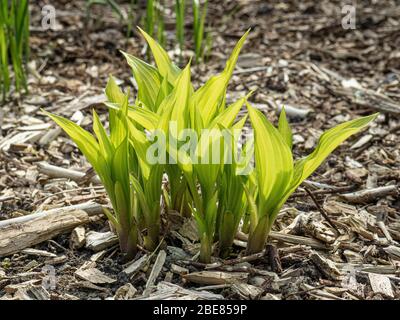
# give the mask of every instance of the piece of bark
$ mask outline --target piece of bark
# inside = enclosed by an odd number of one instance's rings
[[[41,250],[39,250],[31,248],[26,248],[21,251],[21,253],[26,254],[31,256],[35,256],[52,258],[56,258],[58,256],[55,254],[47,251]]]
[[[68,259],[69,258],[65,255],[61,255],[53,258],[46,259],[44,263],[47,264],[51,265],[55,265],[63,263],[67,261]]]
[[[33,285],[28,288],[28,294],[29,294],[35,297],[36,300],[50,300],[50,295],[49,293],[43,286],[39,285],[33,286]]]
[[[181,275],[187,274],[189,273],[189,269],[173,264],[171,264],[171,271],[174,273]]]
[[[170,271],[166,272],[164,279],[164,281],[168,282],[172,282],[174,274]]]
[[[78,226],[72,230],[70,240],[70,247],[73,249],[79,249],[86,245],[86,235],[85,228],[82,226]]]
[[[7,227],[11,225],[16,225],[20,223],[28,222],[47,215],[54,214],[58,215],[62,212],[70,212],[78,210],[82,210],[86,212],[89,216],[93,216],[103,214],[103,208],[101,205],[91,201],[79,204],[65,207],[57,208],[50,209],[45,211],[37,212],[31,214],[18,217],[1,221],[0,222],[0,234],[3,227]]]
[[[0,150],[4,151],[8,151],[12,145],[17,144],[32,143],[38,140],[42,136],[44,135],[44,131],[29,131],[27,132],[21,132],[17,134],[11,133],[11,135],[9,135],[0,140]]]
[[[390,279],[386,276],[377,274],[369,273],[368,275],[372,289],[375,293],[379,293],[391,298],[394,298],[394,295]]]
[[[145,291],[144,289],[143,295],[148,295],[154,284],[164,265],[166,258],[166,252],[162,249],[158,254],[155,262],[152,269],[147,281]]]
[[[86,269],[78,269],[75,273],[76,276],[82,279],[90,282],[94,284],[108,284],[115,283],[116,281],[117,280],[110,277],[96,268],[88,268]]]
[[[390,234],[386,226],[383,221],[379,221],[376,223],[378,227],[379,227],[386,238],[391,244],[393,241],[393,239]]]
[[[147,297],[139,298],[145,300],[221,300],[225,298],[221,295],[212,293],[205,291],[196,291],[183,288],[175,284],[169,283],[162,280],[157,286],[157,291],[151,295]]]
[[[167,246],[168,256],[171,261],[184,260],[190,259],[191,257],[188,253],[181,248],[172,246]]]
[[[41,280],[36,279],[32,279],[34,280],[31,280],[16,284],[12,284],[8,285],[4,288],[4,291],[8,294],[13,294],[18,291],[16,290],[23,289],[27,289],[31,286],[37,284],[41,282]]]
[[[115,293],[114,298],[116,300],[127,300],[131,299],[136,295],[137,289],[130,283],[126,283],[126,284],[117,289]]]
[[[338,297],[335,295],[325,291],[318,289],[318,287],[314,287],[305,283],[303,283],[302,282],[301,287],[304,291],[305,292],[311,296],[317,298],[317,299],[338,300],[343,300],[342,298]]]
[[[334,280],[337,280],[341,274],[334,262],[327,258],[323,257],[317,253],[313,251],[310,255],[310,258],[321,272],[327,277]]]
[[[312,248],[329,250],[328,246],[321,242],[314,239],[301,236],[300,236],[285,234],[279,232],[271,231],[269,234],[269,238],[272,239],[289,243],[296,244],[300,244],[312,247]]]
[[[363,264],[341,263],[335,263],[336,267],[340,270],[343,270],[347,268],[352,268],[356,271],[369,273],[384,274],[390,275],[391,274],[395,274],[397,270],[396,271],[396,266],[390,265],[381,265]]]
[[[87,233],[86,240],[86,248],[90,249],[96,252],[101,251],[110,247],[118,243],[118,237],[112,232],[101,232],[91,231]]]
[[[63,168],[49,164],[45,162],[39,162],[37,164],[39,172],[45,174],[50,177],[53,178],[65,178],[78,182],[82,182],[86,175],[84,172],[82,172],[70,169]],[[90,181],[94,184],[101,184],[100,178],[96,175],[92,177],[91,177]]]
[[[186,280],[195,283],[202,284],[206,284],[212,285],[236,283],[237,282],[246,281],[249,275],[248,273],[240,272],[231,272],[209,271],[203,271],[199,272],[196,272],[181,276]]]
[[[95,284],[89,281],[84,280],[82,281],[75,282],[71,284],[71,287],[77,288],[81,288],[86,289],[95,290],[107,293],[109,293],[110,290],[107,288],[102,287]]]
[[[363,261],[363,255],[357,252],[350,250],[345,250],[344,249],[343,254],[346,258],[347,262],[352,263],[362,263]]]
[[[309,246],[316,249],[323,249],[328,250],[331,248],[330,247],[321,242],[314,239],[301,236],[294,235],[282,233],[283,232],[270,231],[269,235],[268,236],[268,240],[271,239],[284,242],[295,244],[299,244]],[[248,239],[248,235],[243,233],[244,232],[237,232],[236,237],[242,242],[247,241]]]
[[[281,295],[274,294],[268,293],[267,294],[260,298],[260,300],[281,300]]]
[[[394,259],[399,261],[400,259],[400,247],[394,246],[395,245],[391,245],[383,249],[384,251]]]
[[[149,256],[147,253],[140,258],[127,264],[123,270],[122,272],[128,275],[128,276],[132,276],[133,275],[145,266],[149,261]]]
[[[107,250],[104,250],[100,251],[94,254],[90,257],[90,261],[95,262],[96,262],[103,258],[107,252]]]
[[[282,272],[282,268],[280,259],[278,251],[276,247],[277,246],[271,245],[273,244],[268,244],[267,247],[267,253],[270,266],[272,271],[278,273],[278,274]]]
[[[367,135],[364,135],[356,142],[350,147],[350,150],[357,149],[362,147],[370,141],[372,140],[373,136],[374,135],[369,134],[365,134]]]
[[[351,203],[364,204],[375,201],[384,197],[391,195],[395,196],[398,195],[398,191],[396,185],[391,185],[387,186],[379,187],[376,188],[363,190],[351,193],[344,194],[340,194],[339,197],[340,197]]]
[[[232,285],[231,289],[236,293],[243,299],[248,300],[253,300],[257,298],[262,294],[264,290],[258,287],[254,286],[250,284],[242,283],[236,283]]]
[[[42,136],[38,142],[39,145],[44,146],[48,144],[50,142],[54,140],[61,134],[62,130],[61,128],[57,126],[56,128],[53,128],[49,130]]]
[[[26,221],[20,222],[15,218],[9,220],[17,220],[16,222],[7,221],[2,227],[0,223],[0,256],[4,256],[12,254],[52,238],[62,233],[67,232],[79,225],[80,225],[90,222],[90,217],[88,213],[82,210],[65,211],[60,208],[58,213],[45,213],[33,216],[35,217]]]

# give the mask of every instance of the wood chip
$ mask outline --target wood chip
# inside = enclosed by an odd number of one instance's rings
[[[70,247],[73,249],[79,249],[86,245],[86,235],[85,228],[82,226],[78,226],[71,232],[70,243]]]
[[[323,243],[314,239],[301,236],[292,235],[280,233],[279,232],[271,231],[269,235],[269,238],[280,241],[296,244],[300,244],[309,246],[313,248],[322,249],[328,249],[329,247]]]
[[[90,257],[90,261],[95,262],[99,261],[100,260],[104,257],[107,252],[107,250],[103,250],[101,251],[100,251],[94,254]]]
[[[161,271],[166,259],[166,253],[164,250],[160,250],[158,254],[155,262],[152,269],[147,281],[146,285],[146,289],[144,290],[143,295],[148,295]]]
[[[114,297],[115,300],[127,300],[131,299],[136,295],[137,289],[130,283],[126,283],[126,284],[117,289],[115,294]]]
[[[112,232],[111,231],[107,232],[102,232],[90,231],[87,233],[86,240],[86,248],[90,249],[96,252],[106,249],[118,243],[118,237]]]
[[[28,290],[28,294],[29,293],[37,299],[35,300],[50,300],[50,296],[49,292],[42,286],[40,285],[38,286],[30,286]]]
[[[30,248],[26,248],[21,251],[21,253],[33,256],[46,257],[51,258],[55,258],[58,256],[55,254],[47,251]]]
[[[78,269],[75,273],[76,276],[91,283],[96,284],[111,284],[116,282],[116,279],[114,279],[106,275],[106,274],[95,268],[88,268],[88,269],[81,270],[83,269]]]
[[[375,293],[379,293],[391,298],[394,298],[392,287],[390,280],[387,276],[382,275],[378,274],[370,273],[368,275],[372,289]]]
[[[175,284],[169,283],[162,280],[157,286],[157,291],[147,297],[143,297],[142,299],[147,300],[221,300],[225,298],[221,295],[212,293],[205,291],[197,291],[183,288]]]
[[[147,253],[140,258],[131,262],[128,264],[126,266],[123,270],[122,272],[123,272],[128,275],[131,276],[133,275],[145,266],[149,261],[149,256]]]
[[[190,271],[186,268],[179,266],[175,264],[171,264],[171,271],[174,273],[181,275],[188,274],[189,272]]]
[[[231,272],[209,271],[202,271],[200,272],[196,272],[181,276],[186,280],[195,283],[201,284],[212,285],[235,283],[237,282],[246,281],[248,277],[248,273],[238,272]]]
[[[384,251],[392,257],[392,259],[399,260],[400,262],[400,247],[392,245],[383,249]]]
[[[45,264],[54,265],[61,264],[67,261],[68,259],[69,258],[65,255],[62,255],[51,258],[45,260]]]
[[[264,290],[260,288],[250,284],[242,283],[236,283],[231,286],[233,291],[237,293],[242,299],[249,300],[253,300],[260,296],[263,292]]]
[[[4,288],[4,291],[9,294],[12,294],[16,292],[17,290],[22,289],[26,289],[33,285],[34,285],[41,282],[41,280],[35,279],[33,280],[31,280],[16,284],[12,284],[8,285]]]
[[[344,194],[338,195],[342,198],[352,203],[364,204],[367,203],[372,202],[385,197],[389,195],[395,196],[398,195],[398,191],[396,186],[392,185],[388,185],[390,186],[379,187],[372,189],[368,189],[351,193]]]
[[[334,262],[327,258],[321,256],[321,255],[316,252],[313,252],[310,254],[310,258],[321,272],[327,277],[335,280],[338,279],[341,274]]]

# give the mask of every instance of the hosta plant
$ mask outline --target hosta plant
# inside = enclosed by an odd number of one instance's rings
[[[168,138],[165,142],[170,150],[176,150],[186,142],[179,141],[177,134],[170,131],[169,123],[176,123],[176,132],[189,128],[194,130],[199,135],[199,144],[191,143],[189,150],[194,150],[195,157],[199,159],[204,158],[215,140],[222,139],[218,134],[220,127],[229,128],[233,125],[236,117],[247,98],[240,99],[228,107],[225,102],[226,90],[242,46],[246,38],[247,33],[240,39],[226,65],[225,69],[219,74],[211,77],[205,84],[195,91],[190,81],[190,70],[189,65],[182,71],[174,64],[170,60],[166,51],[146,33],[141,30],[153,53],[157,67],[152,66],[131,55],[125,54],[128,62],[131,67],[138,86],[138,97],[135,105],[130,109],[129,116],[132,120],[149,131],[159,130]],[[224,166],[222,162],[202,164],[200,160],[193,162],[188,154],[178,153],[187,160],[184,164],[177,155],[169,154],[174,161],[166,166],[170,188],[170,198],[168,202],[174,209],[179,211],[191,209],[198,223],[199,235],[201,242],[200,259],[205,262],[210,261],[214,239],[217,230],[218,200],[219,182],[222,178]],[[203,129],[215,130],[217,135],[201,134]],[[235,235],[237,224],[237,218],[229,230]],[[245,121],[240,121],[238,127],[242,126]]]
[[[276,129],[262,113],[248,103],[249,94],[230,104],[226,104],[226,92],[240,51],[248,33],[239,40],[221,73],[211,76],[205,84],[196,89],[191,82],[190,62],[181,70],[171,61],[167,53],[149,34],[140,29],[155,59],[155,67],[127,53],[123,53],[133,72],[138,89],[134,102],[128,103],[128,98],[111,77],[106,89],[109,111],[110,135],[106,132],[94,112],[94,136],[70,121],[55,115],[50,115],[71,137],[99,175],[109,196],[114,210],[105,212],[117,231],[120,241],[121,250],[129,256],[134,254],[137,243],[142,241],[146,249],[153,250],[158,246],[160,228],[160,203],[162,192],[162,176],[167,174],[168,188],[164,189],[163,196],[168,209],[174,209],[186,216],[191,215],[196,219],[200,243],[200,261],[210,263],[215,245],[218,241],[220,254],[223,258],[228,255],[238,229],[245,216],[249,217],[248,231],[249,235],[247,250],[249,254],[261,251],[279,211],[290,195],[322,162],[341,142],[367,125],[376,115],[361,118],[340,124],[322,135],[315,150],[307,157],[294,161],[292,153],[292,134],[283,109]],[[249,139],[237,156],[238,137],[247,119],[247,115],[238,119],[239,110],[246,104],[248,113],[255,135],[254,139]],[[251,159],[253,148],[255,168],[252,172]]]
[[[128,95],[124,94],[116,84],[111,76],[105,91],[108,99],[110,132],[108,136],[97,115],[93,110],[93,126],[94,136],[71,121],[56,115],[47,113],[72,139],[91,164],[105,187],[113,208],[113,213],[105,208],[105,213],[117,232],[122,253],[128,258],[133,257],[136,252],[139,234],[143,239],[143,244],[145,248],[151,251],[157,247],[159,239],[160,225],[160,203],[162,174],[164,169],[163,165],[148,163],[146,157],[147,150],[151,144],[144,132],[136,128],[135,123],[129,119]]]
[[[129,176],[131,188],[136,200],[136,206],[131,213],[136,219],[140,231],[143,238],[143,244],[145,248],[151,251],[155,249],[158,244],[160,228],[160,207],[161,183],[164,166],[159,164],[150,164],[147,160],[146,153],[151,144],[142,130],[137,128],[135,122],[131,120],[128,116],[131,111],[132,106],[126,106],[126,111],[124,114],[128,130],[128,136],[130,146],[129,150],[128,159],[130,166]],[[106,103],[110,108],[110,115],[109,119],[112,134],[113,128],[117,127],[115,121],[115,109],[118,110],[123,107],[125,111],[125,104],[128,97],[124,95],[111,76],[105,91],[108,101]]]
[[[256,192],[250,192],[248,188],[245,188],[248,198],[250,217],[249,237],[247,247],[248,255],[262,250],[269,232],[282,206],[299,185],[317,169],[330,153],[346,139],[367,126],[377,115],[376,114],[349,121],[338,125],[322,134],[314,151],[306,157],[294,161],[292,151],[292,134],[283,109],[280,116],[278,128],[274,127],[261,112],[247,103],[248,110],[254,132],[255,146],[255,170],[250,178],[255,180]]]
[[[94,135],[85,130],[73,122],[57,115],[45,113],[51,118],[67,133],[94,168],[105,188],[111,202],[113,209],[113,214],[105,208],[105,213],[115,228],[118,235],[121,251],[129,258],[133,257],[136,251],[138,239],[138,222],[137,224],[139,203],[136,194],[131,186],[130,177],[130,173],[135,170],[135,163],[131,160],[130,152],[129,136],[127,115],[128,109],[128,96],[124,96],[121,92],[115,90],[115,84],[111,79],[107,87],[106,91],[110,98],[114,100],[120,99],[121,106],[118,110],[110,109],[110,135],[107,134],[96,112],[93,110],[93,127]]]

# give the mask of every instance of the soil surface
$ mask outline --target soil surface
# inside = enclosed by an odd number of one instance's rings
[[[368,129],[344,142],[295,193],[288,201],[279,215],[266,249],[262,254],[248,257],[244,253],[244,239],[240,235],[228,260],[215,259],[212,265],[202,265],[194,259],[199,247],[194,222],[163,211],[163,239],[158,252],[152,254],[141,250],[136,258],[137,265],[123,261],[114,238],[97,252],[87,246],[89,236],[111,231],[104,216],[94,216],[84,227],[86,242],[79,250],[71,238],[71,230],[50,240],[0,259],[0,299],[140,299],[144,298],[245,299],[400,299],[400,205],[399,192],[400,168],[400,3],[396,1],[356,1],[356,29],[343,29],[342,1],[237,1],[209,1],[208,27],[212,35],[212,47],[205,63],[192,67],[195,84],[204,83],[210,74],[220,71],[236,42],[248,28],[252,29],[241,55],[229,88],[228,101],[256,90],[250,100],[276,124],[280,106],[285,104],[294,133],[294,155],[299,158],[311,152],[323,131],[343,121],[377,112],[379,116]],[[144,42],[136,30],[127,38],[127,28],[107,6],[93,6],[88,21],[83,1],[51,0],[31,3],[31,60],[29,64],[29,93],[23,97],[13,94],[0,109],[0,221],[51,209],[91,202],[110,205],[103,189],[91,180],[90,166],[72,142],[41,112],[41,108],[73,119],[88,129],[92,126],[91,109],[96,109],[102,120],[106,119],[103,90],[111,73],[122,87],[135,90],[130,70],[119,50],[145,58]],[[72,180],[62,176],[49,176],[38,164],[43,163],[87,173],[83,178]],[[41,8],[49,2],[56,8],[56,29],[44,31],[41,27]],[[171,56],[177,58],[174,34],[174,19],[166,19],[167,47]],[[191,24],[188,17],[184,60],[188,61],[192,49]],[[173,6],[167,1],[166,16],[173,17]],[[144,9],[135,13],[135,23],[140,24]],[[121,4],[127,11],[129,4]]]

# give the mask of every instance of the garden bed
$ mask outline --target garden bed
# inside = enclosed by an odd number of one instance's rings
[[[221,70],[231,50],[245,30],[252,28],[229,87],[228,100],[233,101],[252,90],[256,90],[250,100],[276,124],[282,103],[293,129],[294,155],[303,156],[313,149],[322,131],[344,121],[376,112],[382,112],[366,131],[346,140],[290,198],[279,214],[264,252],[252,255],[245,255],[246,234],[237,234],[232,254],[225,261],[214,257],[211,264],[197,263],[198,237],[194,221],[162,208],[162,240],[156,252],[152,253],[141,248],[133,261],[123,261],[116,238],[100,209],[85,214],[88,202],[110,207],[109,200],[86,160],[71,141],[42,113],[41,108],[73,119],[85,128],[91,125],[91,109],[95,109],[102,120],[106,119],[103,90],[110,74],[117,78],[120,86],[133,88],[130,71],[118,49],[142,57],[144,43],[138,33],[127,39],[125,29],[106,8],[96,7],[87,28],[81,1],[52,1],[57,11],[57,29],[44,32],[40,28],[40,6],[31,5],[31,56],[28,95],[22,99],[10,98],[1,109],[0,166],[0,225],[7,221],[18,230],[22,223],[11,220],[58,208],[66,215],[77,215],[67,230],[55,231],[53,237],[9,253],[10,243],[4,248],[0,237],[0,249],[5,252],[0,259],[0,299],[248,299],[400,299],[400,203],[399,198],[400,164],[400,95],[399,8],[393,0],[382,4],[359,3],[357,7],[357,29],[348,31],[342,28],[339,1],[306,2],[242,1],[209,2],[209,18],[213,32],[213,49],[207,63],[193,66],[193,81],[203,83],[207,76]],[[176,53],[172,45],[174,34],[166,34],[171,56]],[[47,229],[46,218],[37,225],[37,233]],[[83,205],[83,211],[69,210],[70,206]]]

